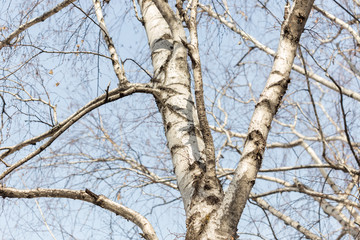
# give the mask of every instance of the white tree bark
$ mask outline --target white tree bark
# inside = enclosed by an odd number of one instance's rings
[[[206,169],[207,161],[205,151],[205,145],[201,132],[198,117],[190,87],[191,83],[187,61],[187,56],[186,39],[185,32],[180,22],[174,14],[167,3],[160,1],[140,1],[140,5],[152,55],[153,66],[155,75],[153,81],[156,87],[161,90],[161,93],[155,96],[160,111],[162,115],[165,132],[171,154],[179,189],[181,193],[187,218],[187,239],[195,239],[203,225],[204,220],[209,218],[210,214],[216,210],[222,198],[222,192],[221,187],[215,175],[211,178],[207,176]]]
[[[94,7],[98,22],[99,22],[99,26],[103,35],[103,37],[108,47],[108,48],[112,62],[114,71],[118,79],[119,83],[120,86],[128,83],[128,81],[126,78],[124,69],[123,64],[121,60],[118,55],[115,47],[111,37],[105,23],[103,14],[102,12],[100,0],[93,0]],[[121,65],[120,66],[120,61],[121,61]]]
[[[215,173],[213,150],[206,152],[212,147],[208,145],[211,135],[207,125],[203,98],[198,91],[202,89],[202,79],[196,29],[196,8],[198,1],[189,1],[190,12],[189,31],[191,39],[190,45],[187,41],[185,31],[177,15],[164,0],[139,0],[143,21],[150,47],[154,74],[149,84],[136,84],[128,83],[125,77],[125,73],[105,25],[99,1],[94,0],[96,13],[108,47],[116,74],[123,85],[112,91],[106,90],[106,93],[88,104],[54,128],[39,136],[12,147],[0,156],[0,160],[24,147],[50,138],[29,155],[12,165],[0,175],[0,180],[44,150],[59,136],[83,116],[92,110],[104,104],[136,92],[145,92],[153,94],[162,117],[165,132],[172,159],[179,190],[181,194],[187,219],[187,232],[186,239],[236,239],[237,226],[261,165],[271,124],[288,86],[291,69],[301,72],[303,68],[293,65],[294,59],[301,35],[314,1],[310,0],[295,0],[282,27],[278,49],[276,53],[252,39],[260,47],[275,57],[273,67],[263,91],[253,113],[241,158],[229,187],[224,194]],[[81,191],[41,189],[31,190],[17,190],[0,186],[0,196],[21,198],[42,197],[61,197],[84,200],[98,205],[123,216],[138,225],[143,230],[145,239],[157,239],[154,231],[146,219],[126,208],[88,190]],[[307,194],[319,202],[324,211],[340,222],[344,228],[350,228],[349,233],[355,236],[359,233],[354,221],[350,222],[349,218],[339,210],[342,205],[335,207],[321,199],[325,198],[359,208],[358,204],[346,198],[338,197],[316,192],[301,185],[288,184],[284,191],[295,191]],[[254,199],[264,208],[308,237],[314,239],[319,237],[290,218],[282,214],[258,196],[253,195]],[[196,105],[191,90],[191,79],[188,64],[188,54],[192,60],[194,74]],[[303,136],[298,140],[282,146],[287,147],[302,145],[311,154]],[[342,192],[329,177],[327,182],[339,196]],[[148,178],[160,181],[155,174],[148,174]],[[134,171],[142,168],[134,163],[132,167]],[[318,167],[322,166],[320,159],[314,159]],[[321,169],[322,177],[327,178],[326,170]],[[359,95],[353,95],[351,91],[347,94],[359,100]],[[278,143],[269,147],[279,147]],[[64,1],[64,3],[69,4],[73,1]],[[0,44],[9,44],[4,41]]]
[[[206,230],[200,239],[227,239],[236,238],[236,229],[237,225],[255,181],[257,173],[261,165],[267,138],[273,118],[276,113],[290,81],[289,77],[301,35],[313,4],[313,0],[296,0],[293,4],[288,17],[283,23],[281,33],[278,49],[271,72],[265,87],[255,108],[250,124],[241,159],[239,164],[236,169],[235,174],[226,193],[220,208],[216,213],[215,217],[210,219],[210,223],[207,225]]]
[[[163,119],[168,144],[172,157],[178,184],[183,200],[187,218],[187,239],[227,239],[236,238],[236,228],[260,167],[268,133],[274,116],[286,91],[289,80],[289,76],[299,41],[312,6],[313,1],[301,0],[295,1],[288,18],[283,24],[279,47],[272,70],[264,90],[256,107],[250,126],[249,131],[242,158],[229,188],[224,199],[220,187],[205,177],[207,160],[204,151],[204,141],[202,137],[194,103],[190,88],[190,79],[187,61],[186,37],[185,32],[180,22],[167,3],[161,0],[154,0],[155,5],[150,1],[139,1],[152,55],[154,70],[154,77],[153,82],[162,92],[155,96]]]

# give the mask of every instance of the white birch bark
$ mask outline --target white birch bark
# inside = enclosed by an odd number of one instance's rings
[[[114,71],[117,77],[119,82],[119,86],[127,84],[128,82],[126,78],[124,69],[123,64],[121,60],[118,55],[115,47],[111,37],[105,23],[104,17],[102,12],[100,0],[93,0],[95,11],[103,37],[108,47],[108,48],[112,62]],[[121,65],[120,66],[120,61],[121,61]]]
[[[276,113],[285,92],[290,81],[289,77],[295,56],[299,41],[309,14],[313,4],[313,0],[296,0],[293,4],[288,17],[283,23],[281,33],[278,49],[274,62],[273,67],[265,87],[255,108],[250,124],[241,160],[236,169],[234,176],[226,193],[220,208],[217,212],[214,218],[211,219],[200,239],[236,239],[236,228],[256,178],[257,173],[261,165],[267,138],[273,118]]]
[[[191,9],[191,18],[189,30],[191,43],[187,43],[185,31],[181,22],[165,0],[139,0],[143,18],[143,22],[148,37],[154,69],[154,76],[149,84],[136,84],[128,83],[120,60],[105,25],[99,0],[93,0],[97,16],[111,55],[115,72],[122,84],[117,89],[110,91],[95,99],[55,127],[43,134],[8,148],[6,152],[0,155],[0,160],[24,147],[50,138],[30,154],[12,165],[0,175],[0,180],[43,151],[59,136],[83,116],[95,108],[136,92],[145,92],[153,94],[162,115],[164,128],[172,158],[175,174],[183,201],[187,219],[187,232],[186,239],[235,239],[238,224],[261,164],[271,124],[288,86],[291,67],[297,71],[305,71],[293,64],[300,37],[314,0],[296,0],[283,25],[278,50],[275,56],[274,64],[266,85],[255,108],[246,139],[243,154],[227,192],[224,194],[216,176],[213,154],[206,153],[211,135],[208,125],[201,121],[206,118],[203,96],[198,99],[197,91],[202,91],[202,79],[196,29],[196,14],[197,0],[189,1],[188,5]],[[148,221],[141,215],[89,190],[81,191],[45,189],[27,190],[17,190],[0,186],[0,196],[18,198],[51,197],[79,199],[95,204],[122,216],[138,225],[144,232],[143,237],[147,239],[157,239],[155,232]],[[345,204],[354,219],[358,219],[357,213],[348,206],[359,208],[358,204],[342,196],[342,192],[327,175],[326,170],[320,169],[321,173],[338,196],[334,197],[313,191],[299,183],[295,186],[288,184],[284,191],[295,191],[307,194],[319,202],[325,213],[333,217],[356,238],[359,232],[356,225],[358,221],[353,221],[341,211]],[[319,238],[290,218],[281,213],[257,196],[253,196],[261,206],[308,237],[314,239]],[[21,27],[0,44],[0,48],[8,44],[25,29],[53,14],[74,1],[64,1],[52,10]],[[191,83],[187,58],[189,50],[193,64],[195,87],[196,105],[191,90]],[[298,141],[282,146],[289,147],[301,145],[312,155],[309,147],[304,141],[306,137],[299,137]],[[148,178],[156,182],[162,181],[155,174],[146,173]],[[133,172],[143,168],[135,162],[130,162]],[[341,203],[334,207],[324,199],[326,198]],[[315,160],[318,166],[323,166],[317,156]],[[347,196],[351,193],[353,186],[347,190]],[[273,51],[263,46],[263,51]],[[280,147],[274,143],[272,147]],[[356,94],[355,99],[360,99]],[[169,184],[173,188],[177,187]]]
[[[155,76],[153,81],[157,88],[161,88],[161,93],[155,96],[162,116],[166,135],[171,153],[178,184],[183,200],[187,218],[187,239],[227,239],[236,238],[236,230],[238,222],[255,180],[257,172],[260,167],[268,133],[273,118],[289,83],[289,76],[300,37],[314,1],[299,0],[295,2],[289,16],[283,24],[280,42],[274,65],[266,86],[255,109],[244,150],[243,156],[237,169],[233,180],[223,200],[222,199],[221,189],[214,189],[214,184],[207,184],[204,178],[206,166],[206,159],[204,151],[204,142],[201,134],[197,115],[190,89],[190,78],[187,63],[187,50],[183,44],[186,40],[184,29],[167,3],[159,0],[154,0],[155,5],[150,1],[139,1],[151,50]]]
[[[196,239],[201,231],[204,221],[209,218],[210,214],[216,210],[222,197],[222,192],[220,184],[206,177],[206,167],[207,161],[205,151],[205,146],[201,131],[193,97],[190,89],[191,85],[189,70],[187,62],[187,49],[184,45],[186,39],[185,32],[180,21],[178,20],[168,4],[162,1],[139,1],[152,55],[152,59],[154,68],[154,77],[153,82],[156,87],[161,90],[160,94],[155,95],[159,109],[162,115],[165,132],[171,154],[178,185],[182,197],[187,218],[187,239]]]
[[[200,176],[202,172],[201,165],[205,160],[203,154],[204,144],[200,136],[195,132],[199,129],[198,122],[193,121],[197,118],[190,89],[190,78],[186,61],[187,57],[187,52],[180,42],[174,42],[170,28],[155,5],[150,1],[141,1],[140,5],[147,34],[150,46],[155,75],[153,80],[155,85],[162,90],[160,94],[156,95],[157,104],[162,115],[165,132],[169,148],[171,152],[175,173],[177,177],[178,185],[183,198],[185,210],[187,213],[190,206],[190,200],[193,193],[193,177]]]

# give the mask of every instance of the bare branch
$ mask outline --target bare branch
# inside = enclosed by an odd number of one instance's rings
[[[0,186],[0,195],[4,198],[65,198],[84,201],[94,204],[100,207],[108,210],[134,223],[143,231],[145,239],[152,240],[158,240],[157,236],[152,226],[148,220],[143,216],[137,212],[120,204],[113,201],[102,195],[98,195],[87,189],[84,191],[79,190],[57,189],[40,189],[42,188],[27,190],[21,190]]]
[[[183,41],[184,45],[188,48],[190,58],[192,62],[192,67],[194,76],[195,90],[195,94],[197,113],[199,118],[200,128],[204,141],[205,145],[206,163],[206,173],[209,177],[214,179],[211,181],[217,182],[214,178],[216,177],[215,156],[215,149],[212,135],[210,129],[206,114],[206,109],[204,99],[203,81],[202,74],[201,63],[199,51],[198,35],[197,30],[197,14],[198,0],[191,1],[190,16],[186,21],[189,30],[190,36],[190,44]]]
[[[281,220],[287,225],[289,225],[306,236],[306,238],[320,240],[321,238],[310,231],[304,227],[298,222],[292,219],[288,216],[286,215],[282,212],[276,209],[263,199],[259,197],[257,197],[253,194],[251,194],[250,197],[253,200],[262,208],[267,210],[272,214]]]
[[[112,61],[113,67],[116,75],[119,81],[119,87],[128,83],[128,81],[126,78],[123,64],[117,53],[114,44],[105,24],[105,22],[102,11],[101,7],[100,0],[93,0],[96,15],[104,38],[109,50]],[[120,64],[121,61],[121,66]]]
[[[239,34],[244,40],[248,40],[254,43],[257,48],[275,57],[275,51],[258,41],[258,40],[239,28],[233,23],[228,22],[225,18],[217,14],[211,9],[204,5],[200,4],[198,5],[212,17],[218,19],[222,23],[233,31]],[[308,76],[317,82],[333,90],[338,92],[339,90],[336,85],[332,82],[318,75],[311,71],[308,71]],[[360,102],[360,94],[347,88],[341,87],[343,94],[356,100]],[[293,64],[292,68],[299,73],[305,75],[305,70],[301,67],[295,64]]]
[[[312,7],[315,9],[327,18],[337,24],[341,26],[341,28],[343,28],[347,30],[354,38],[357,42],[358,45],[360,45],[360,37],[356,31],[348,24],[342,20],[333,15],[325,10],[315,5]]]
[[[129,84],[121,88],[117,88],[106,93],[96,98],[80,109],[75,113],[59,124],[53,128],[37,137],[28,140],[16,145],[12,147],[6,147],[7,151],[0,155],[0,160],[11,154],[17,151],[30,144],[34,145],[38,142],[46,138],[51,137],[48,141],[43,144],[36,150],[30,154],[9,167],[0,175],[0,180],[2,179],[14,170],[31,159],[36,156],[44,150],[49,146],[65,131],[82,117],[94,109],[107,103],[115,101],[123,97],[128,96],[132,94],[138,92],[153,93],[157,92],[150,85],[146,84]]]
[[[45,21],[45,20],[61,10],[66,7],[70,4],[74,2],[76,0],[66,0],[61,3],[55,6],[55,7],[41,15],[42,16],[37,17],[22,25],[16,30],[13,32],[5,39],[0,42],[0,51],[4,46],[8,45],[11,45],[11,41],[16,37],[18,36],[24,31],[37,23]]]

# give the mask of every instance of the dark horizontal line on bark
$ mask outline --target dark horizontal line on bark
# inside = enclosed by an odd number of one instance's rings
[[[255,108],[264,107],[265,107],[267,110],[268,108],[270,113],[274,113],[274,112],[276,108],[276,106],[273,106],[271,105],[275,105],[269,101],[271,100],[265,99],[262,100],[255,105]]]

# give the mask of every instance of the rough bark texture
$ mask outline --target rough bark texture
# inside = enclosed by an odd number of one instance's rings
[[[257,173],[261,165],[267,138],[273,118],[276,113],[290,81],[289,77],[300,38],[303,31],[307,19],[313,4],[313,0],[296,0],[293,5],[288,17],[283,24],[277,53],[275,57],[273,67],[263,91],[253,113],[244,147],[243,154],[234,176],[226,193],[220,208],[215,215],[210,221],[200,239],[236,239],[236,233],[237,225],[255,181]]]
[[[268,136],[272,122],[290,83],[290,73],[293,69],[340,93],[342,102],[342,93],[359,101],[360,95],[351,90],[339,87],[336,82],[332,83],[306,70],[306,62],[303,61],[304,68],[294,65],[294,59],[304,27],[313,4],[314,0],[294,0],[292,8],[287,1],[277,53],[236,27],[228,12],[222,16],[209,7],[199,4],[199,0],[187,1],[176,0],[177,12],[164,0],[138,0],[143,18],[139,18],[136,10],[136,15],[145,27],[149,43],[154,73],[150,82],[143,84],[129,83],[126,78],[123,63],[115,50],[115,46],[106,27],[102,11],[102,0],[93,0],[96,15],[112,60],[114,71],[120,82],[118,88],[110,91],[108,87],[103,94],[90,102],[60,123],[53,124],[51,129],[42,134],[11,147],[1,147],[0,161],[7,167],[0,175],[1,180],[44,151],[63,133],[89,112],[105,104],[139,92],[152,94],[155,98],[163,123],[177,181],[177,187],[166,174],[166,180],[135,160],[121,160],[131,165],[131,170],[148,178],[147,184],[162,183],[174,189],[179,189],[184,205],[187,229],[185,238],[189,240],[216,239],[237,239],[237,227],[248,199],[251,198],[257,205],[310,239],[322,239],[321,233],[317,236],[299,222],[272,206],[262,198],[275,193],[294,192],[310,196],[326,214],[334,218],[341,226],[342,232],[338,240],[346,233],[357,239],[360,233],[359,229],[360,217],[357,211],[360,207],[353,194],[359,180],[359,171],[343,163],[324,165],[308,141],[323,142],[325,155],[325,142],[333,137],[347,143],[353,151],[349,135],[324,137],[317,118],[317,123],[320,137],[306,137],[296,131],[295,125],[287,126],[299,138],[289,143],[274,143],[267,146],[288,148],[298,146],[302,147],[316,164],[263,170],[265,172],[291,170],[303,168],[317,168],[328,187],[335,194],[318,192],[294,178],[293,183],[270,176],[262,176],[257,174],[261,166]],[[256,105],[247,134],[232,133],[224,127],[213,127],[214,131],[225,132],[231,144],[230,134],[245,139],[243,152],[233,146],[242,156],[236,170],[218,169],[231,182],[225,194],[216,173],[214,144],[206,114],[197,31],[197,10],[199,6],[210,15],[241,35],[244,40],[252,41],[255,45],[248,50],[258,48],[274,57],[274,63],[265,87]],[[4,198],[37,198],[44,197],[73,199],[89,202],[117,214],[139,226],[143,232],[142,237],[146,239],[158,239],[149,221],[138,213],[101,195],[97,195],[88,189],[83,191],[60,189],[45,189],[19,190],[0,184],[0,196]],[[15,45],[20,41],[20,34],[35,24],[45,20],[52,15],[74,2],[74,0],[66,0],[42,15],[22,25],[0,43],[0,48]],[[271,181],[285,187],[259,194],[250,194],[256,178]],[[352,181],[344,191],[333,179],[327,167],[349,173]],[[325,17],[349,32],[359,44],[360,38],[350,25],[322,9],[315,7]],[[3,159],[31,144],[35,149],[17,162],[8,165]],[[191,86],[189,59],[191,60],[194,85],[194,90]],[[345,112],[344,114],[344,132],[348,135]],[[104,133],[114,147],[118,148],[110,136]],[[338,49],[341,56],[348,62],[347,56]],[[187,24],[189,41],[183,23]],[[6,102],[1,94],[4,110]],[[311,96],[312,104],[316,111],[315,102]],[[351,70],[355,72],[354,67],[349,63]],[[187,8],[182,7],[186,2]],[[40,100],[31,98],[31,101]],[[225,0],[223,5],[227,8]],[[73,4],[84,13],[82,9]],[[48,106],[52,107],[49,100]],[[353,145],[358,147],[359,143]]]
[[[190,45],[186,39],[186,34],[181,22],[167,2],[160,0],[149,0],[139,1],[140,6],[143,17],[143,22],[148,38],[154,70],[154,74],[150,84],[136,88],[134,84],[127,83],[114,47],[104,22],[99,1],[94,0],[97,15],[107,44],[109,48],[115,71],[120,81],[122,86],[115,91],[107,91],[103,97],[105,102],[100,101],[96,106],[109,102],[128,94],[138,91],[151,92],[154,96],[162,116],[164,128],[172,158],[175,173],[178,185],[183,201],[187,219],[187,230],[186,239],[235,239],[237,227],[239,220],[255,181],[256,175],[260,167],[271,123],[289,83],[289,76],[298,43],[313,2],[309,0],[300,0],[296,1],[283,25],[278,51],[275,57],[274,65],[264,90],[257,104],[249,127],[242,158],[231,183],[225,195],[215,173],[214,149],[211,134],[206,118],[206,114],[202,90],[202,77],[196,30],[196,0],[193,5],[191,17],[188,22],[191,40]],[[75,193],[71,198],[92,202],[102,207],[107,200],[89,191]],[[193,65],[197,106],[191,91],[191,81],[188,64],[188,49]],[[48,196],[49,192],[40,191],[38,197]],[[22,164],[32,158],[31,154],[18,164]],[[144,235],[148,239],[157,239],[150,234]],[[83,116],[79,114],[78,118],[74,117],[73,122]],[[1,178],[14,169],[10,168]],[[62,128],[66,129],[69,124],[65,124]],[[51,144],[51,140],[44,144]],[[56,194],[61,197],[62,192]],[[63,131],[57,132],[59,136]],[[51,139],[56,139],[56,134]],[[109,202],[109,207],[114,203]],[[38,151],[45,149],[40,147]]]
[[[190,87],[190,78],[187,60],[186,36],[183,27],[167,3],[161,0],[139,1],[151,50],[154,69],[154,83],[161,92],[155,96],[162,116],[169,148],[171,153],[178,184],[183,200],[187,218],[187,232],[186,239],[229,239],[236,238],[237,225],[250,193],[251,189],[255,182],[256,174],[260,167],[271,123],[289,83],[289,76],[297,47],[313,2],[304,0],[295,1],[288,17],[283,24],[279,47],[270,76],[257,104],[250,124],[242,158],[227,192],[223,198],[221,187],[206,177],[207,162],[203,137]]]
[[[96,14],[102,34],[108,48],[112,62],[114,71],[117,77],[119,82],[119,86],[127,84],[128,82],[126,78],[123,66],[121,61],[121,66],[120,64],[120,60],[111,37],[110,36],[109,32],[107,29],[104,19],[101,7],[101,4],[99,0],[93,0],[93,2]]]
[[[188,239],[195,239],[200,235],[211,215],[218,207],[222,197],[221,185],[216,182],[209,180],[206,176],[206,163],[205,145],[203,139],[196,109],[190,86],[191,86],[189,70],[187,60],[188,53],[184,42],[186,38],[184,29],[181,24],[174,15],[168,4],[162,1],[142,1],[140,4],[151,51],[154,70],[154,77],[153,82],[157,88],[161,90],[160,94],[155,95],[159,109],[162,115],[168,146],[171,152],[174,169],[184,204],[185,211],[187,216]]]
[[[194,79],[195,95],[197,112],[199,117],[200,127],[202,135],[204,140],[205,146],[205,152],[207,160],[206,168],[206,173],[209,178],[216,178],[215,157],[215,149],[212,136],[206,114],[206,110],[204,98],[204,94],[202,72],[201,62],[200,58],[198,38],[197,27],[197,12],[198,0],[193,0],[191,8],[190,18],[185,21],[189,30],[190,40],[190,44],[186,44],[189,51],[189,55],[192,63],[192,67]],[[182,15],[186,16],[186,12]],[[179,11],[182,9],[181,7]]]

